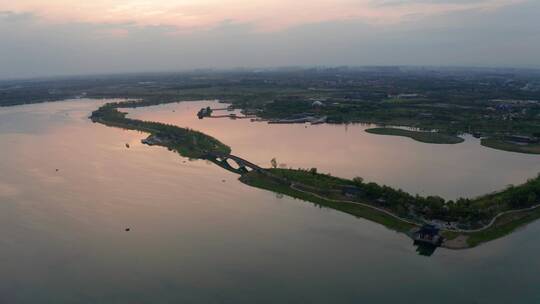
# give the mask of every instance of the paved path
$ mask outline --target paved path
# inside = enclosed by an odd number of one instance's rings
[[[421,224],[412,221],[404,218],[402,218],[387,210],[373,206],[369,204],[359,202],[344,200],[336,200],[324,197],[314,193],[305,190],[299,189],[294,183],[289,187],[294,190],[307,194],[317,197],[324,200],[339,203],[343,203],[359,205],[373,209],[386,214],[403,222],[417,226],[420,226]]]
[[[502,216],[507,214],[516,213],[535,210],[536,209],[540,206],[540,204],[531,207],[520,209],[511,210],[499,213],[486,225],[480,228],[476,229],[456,229],[452,230],[448,229],[445,229],[445,231],[460,232],[467,233],[480,232],[489,228],[494,225],[494,224],[498,218]]]
[[[393,213],[387,210],[380,208],[374,206],[369,204],[359,202],[344,200],[336,200],[324,197],[309,191],[303,190],[298,188],[295,184],[291,184],[291,188],[297,191],[307,194],[329,201],[339,203],[355,204],[370,208],[386,214],[390,216],[403,222],[417,226],[423,225],[422,224],[400,217]],[[480,232],[485,230],[493,226],[498,218],[504,215],[534,210],[540,207],[540,204],[531,207],[520,209],[506,211],[498,214],[486,225],[480,228],[476,229],[440,229],[443,231],[454,232],[469,233]]]

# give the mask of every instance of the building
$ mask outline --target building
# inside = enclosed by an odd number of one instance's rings
[[[312,104],[313,107],[321,107],[325,105],[320,101],[314,101]]]
[[[437,246],[441,244],[443,240],[442,236],[440,236],[439,232],[441,231],[435,226],[434,225],[426,224],[413,233],[413,238],[415,242],[427,243],[433,245]]]
[[[212,113],[212,109],[209,107],[205,107],[207,108],[201,108],[201,109],[197,114],[197,115],[199,119],[203,119],[205,117],[210,117]]]
[[[343,196],[350,198],[355,198],[359,196],[362,192],[363,191],[359,188],[355,186],[351,185],[346,185],[342,187],[341,191]]]

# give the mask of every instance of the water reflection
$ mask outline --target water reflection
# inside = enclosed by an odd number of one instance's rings
[[[451,251],[440,247],[429,259],[418,255],[409,238],[372,222],[285,196],[278,199],[274,193],[242,185],[236,175],[205,161],[190,161],[159,147],[148,147],[139,142],[147,135],[90,123],[86,117],[102,103],[75,101],[0,109],[0,121],[6,111],[22,111],[20,118],[0,127],[0,229],[2,233],[0,240],[0,303],[360,303],[539,303],[538,282],[540,278],[540,221],[508,237],[467,251]],[[230,138],[223,140],[242,156],[266,166],[273,157],[295,167],[304,161],[311,166],[340,168],[340,157],[331,158],[343,152],[331,150],[326,155],[309,152],[316,144],[303,142],[302,131],[279,128],[287,144],[298,141],[293,152],[281,154],[279,141],[272,150],[272,139],[250,135],[250,129],[239,132],[237,124],[220,124],[206,126],[222,130],[213,132]],[[346,145],[343,162],[353,162],[349,170],[357,172],[365,163],[363,159],[373,143],[371,139],[360,139],[364,150],[358,150],[356,144]],[[340,127],[329,126],[321,128],[300,127],[313,136],[310,132],[325,134],[327,128],[342,132]],[[409,172],[406,178],[421,183],[423,179]],[[271,135],[274,129],[255,130],[262,136]],[[385,162],[374,164],[389,175],[396,170],[384,171]],[[510,165],[522,166],[526,165],[509,157]],[[356,134],[357,128],[349,125],[349,134]],[[25,129],[27,124],[34,124],[33,130]]]
[[[415,241],[413,241],[413,246],[417,247],[415,248],[416,251],[419,255],[428,257],[432,256],[438,247],[434,245],[423,242]]]
[[[407,138],[374,135],[364,132],[368,125],[351,124],[347,125],[305,125],[301,124],[287,125],[271,125],[261,122],[252,122],[247,119],[209,119],[199,120],[196,115],[199,109],[206,106],[219,107],[224,106],[214,102],[183,102],[176,104],[172,104],[128,110],[130,116],[139,119],[164,122],[192,128],[213,136],[231,147],[234,154],[247,159],[263,167],[269,167],[269,160],[275,158],[278,162],[294,168],[317,168],[319,172],[327,172],[337,176],[349,178],[361,176],[367,181],[372,181],[402,189],[409,192],[425,195],[440,195],[448,199],[454,199],[462,196],[473,197],[501,189],[510,184],[519,184],[540,172],[540,156],[505,152],[482,147],[477,139],[467,135],[464,143],[453,145],[436,145],[419,143]]]

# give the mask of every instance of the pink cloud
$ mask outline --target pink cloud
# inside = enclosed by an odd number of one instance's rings
[[[413,1],[402,3],[398,5],[379,5],[388,1],[362,0],[314,0],[308,1],[270,0],[94,0],[90,1],[74,0],[15,0],[0,4],[0,11],[5,10],[17,12],[31,12],[47,22],[63,23],[70,22],[106,23],[114,24],[130,22],[140,26],[157,25],[174,26],[180,31],[211,28],[219,25],[224,21],[245,24],[253,24],[258,30],[272,31],[305,24],[330,21],[355,19],[372,24],[389,24],[396,23],[411,15],[431,15],[468,9],[494,9],[523,0],[497,0],[471,1],[467,3],[440,3]]]

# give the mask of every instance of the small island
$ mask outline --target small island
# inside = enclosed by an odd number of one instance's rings
[[[460,143],[459,134],[470,134],[483,140],[483,146],[499,150],[539,155],[540,143],[524,143],[506,139],[506,137],[540,138],[540,74],[531,70],[442,69],[370,67],[369,69],[348,67],[302,68],[269,70],[221,71],[202,70],[183,73],[168,73],[152,75],[131,75],[127,77],[92,77],[77,79],[54,79],[24,83],[24,90],[8,83],[1,88],[0,106],[61,100],[72,98],[117,98],[137,100],[137,106],[155,105],[183,100],[223,100],[247,117],[254,115],[257,120],[274,123],[349,124],[365,124],[406,128],[409,132],[376,128],[368,132],[375,134],[405,136],[421,142],[447,144]],[[200,118],[216,117],[206,109],[198,114]],[[123,107],[136,106],[133,101]],[[426,130],[434,130],[433,134],[424,134]],[[232,113],[226,117],[238,118]]]
[[[438,132],[416,131],[396,128],[385,127],[383,128],[372,128],[364,130],[368,133],[382,135],[398,136],[407,137],[419,142],[434,144],[457,144],[463,142],[464,140],[463,138],[456,136],[442,133]]]

